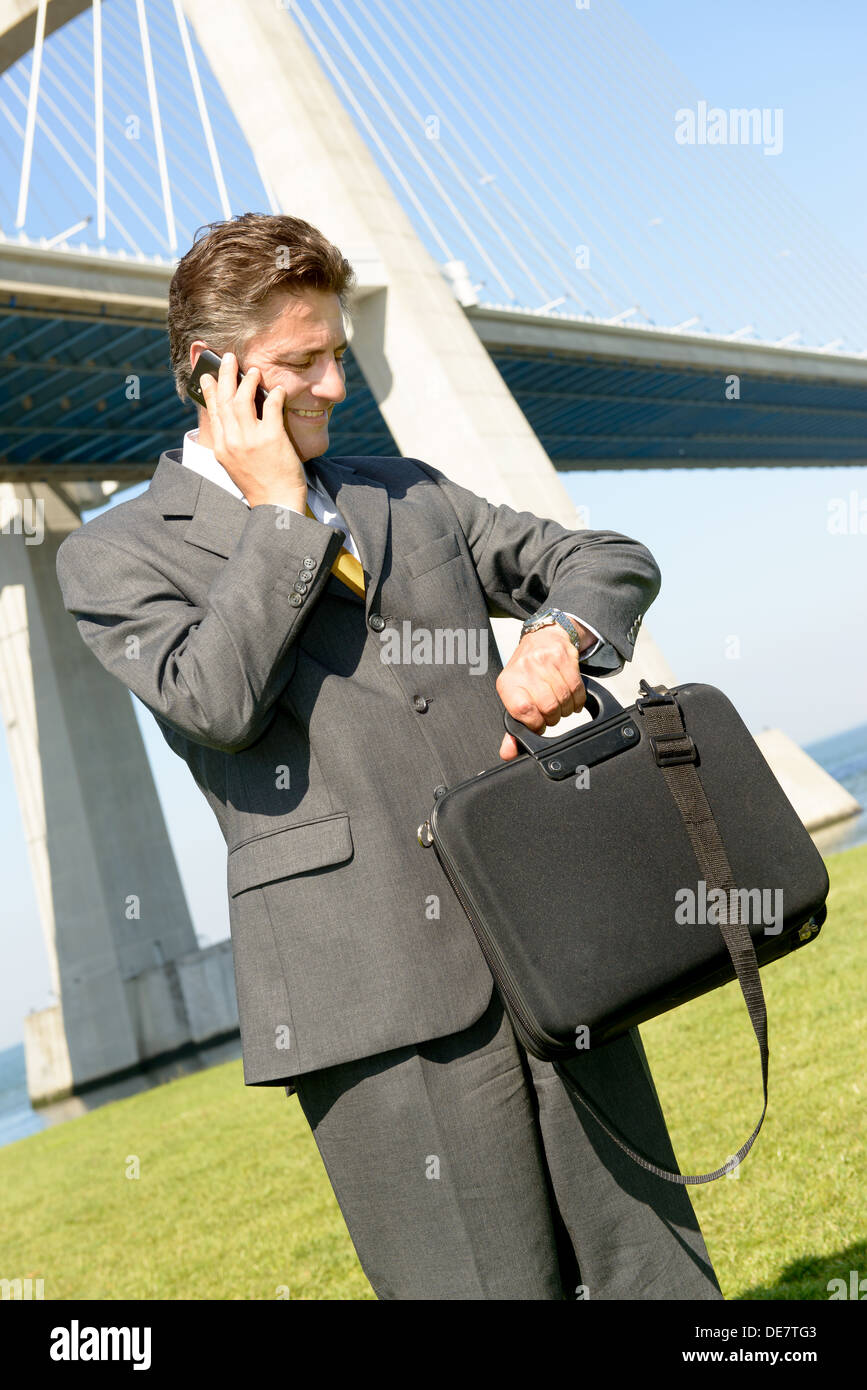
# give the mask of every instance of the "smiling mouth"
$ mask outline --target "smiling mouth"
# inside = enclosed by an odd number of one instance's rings
[[[327,419],[329,413],[327,409],[311,410],[287,408],[290,412],[304,419],[319,419],[317,420]]]

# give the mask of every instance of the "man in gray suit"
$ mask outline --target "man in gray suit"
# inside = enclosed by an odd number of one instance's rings
[[[209,228],[179,263],[170,290],[169,336],[180,398],[205,345],[223,358],[217,379],[205,377],[198,429],[161,457],[148,490],[73,531],[57,552],[63,600],[96,658],[150,709],[171,748],[187,762],[227,842],[227,886],[246,1085],[283,1085],[301,1101],[366,1276],[380,1299],[716,1299],[722,1297],[688,1194],[634,1165],[569,1095],[553,1067],[528,1055],[515,1038],[470,925],[437,862],[417,841],[417,829],[440,790],[519,750],[502,725],[503,707],[538,733],[584,705],[581,671],[604,676],[630,660],[640,619],[659,589],[659,572],[646,547],[614,531],[578,530],[485,501],[418,458],[326,457],[329,414],[343,398],[344,317],[353,271],[337,249],[299,218],[248,215]],[[677,1166],[638,1034],[633,1032],[568,1064],[584,1090],[651,1160]],[[464,632],[477,661],[387,659],[385,641],[409,623],[412,633]],[[546,616],[502,669],[488,620],[491,605],[526,620]],[[252,394],[260,383],[270,393],[258,419]]]

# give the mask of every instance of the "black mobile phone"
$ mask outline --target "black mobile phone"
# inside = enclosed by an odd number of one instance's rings
[[[187,388],[189,396],[199,405],[206,408],[206,403],[200,385],[201,376],[206,374],[213,376],[216,382],[222,359],[209,349],[203,349],[198,358],[194,368]],[[260,385],[256,389],[254,396],[254,401],[257,417],[261,419],[263,406],[268,394]],[[238,385],[242,381],[244,374],[238,370]]]

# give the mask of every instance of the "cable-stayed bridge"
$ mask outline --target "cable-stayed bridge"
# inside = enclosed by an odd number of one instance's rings
[[[161,450],[177,446],[196,415],[175,396],[164,323],[171,270],[201,226],[249,210],[290,212],[317,224],[355,264],[359,281],[347,375],[348,399],[333,418],[330,453],[418,455],[489,498],[580,525],[557,470],[864,463],[867,294],[864,273],[775,177],[783,113],[719,110],[689,84],[616,4],[429,1],[423,9],[381,0],[0,0],[0,503],[7,532],[0,547],[2,701],[58,1003],[27,1020],[30,1091],[37,1098],[72,1090],[233,1028],[227,950],[198,951],[127,693],[92,661],[61,605],[54,578],[55,549],[85,507],[152,473]],[[646,630],[617,692],[631,696],[639,678],[671,679]],[[134,933],[118,927],[118,906],[144,876],[152,892]],[[41,506],[45,541],[31,545],[16,520],[24,502]]]
[[[759,136],[758,143],[679,143],[677,112],[700,111],[703,99],[615,4],[581,10],[567,0],[536,7],[432,0],[421,12],[399,0],[288,0],[281,18],[294,27],[423,244],[450,284],[556,468],[862,462],[865,456],[862,388],[867,368],[867,283],[864,272],[802,208],[776,176],[756,112],[723,133]],[[171,267],[202,225],[248,209],[278,211],[277,197],[196,34],[195,7],[165,0],[46,5],[20,3],[0,45],[0,245],[4,376],[3,477],[22,477],[46,463],[72,477],[147,477],[160,450],[186,419],[167,374],[162,315]],[[349,398],[335,423],[333,449],[343,453],[392,451],[396,443],[362,376],[353,371]],[[296,212],[304,202],[304,174],[291,127],[274,133]],[[365,292],[382,285],[385,272],[374,246],[349,247]],[[116,388],[125,368],[144,372],[148,389],[134,405]],[[747,376],[735,409],[719,383],[727,375]],[[62,404],[46,422],[45,403],[52,397]],[[400,452],[418,452],[417,443],[401,438]],[[269,119],[259,91],[248,98]]]

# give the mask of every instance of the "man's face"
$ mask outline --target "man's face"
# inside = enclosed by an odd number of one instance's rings
[[[258,366],[261,373],[261,383],[266,391],[282,385],[286,393],[285,422],[294,448],[302,463],[325,453],[329,442],[328,422],[334,405],[346,399],[345,371],[342,362],[347,343],[338,295],[309,289],[285,298],[279,313],[269,328],[250,341],[239,365],[242,372]]]

